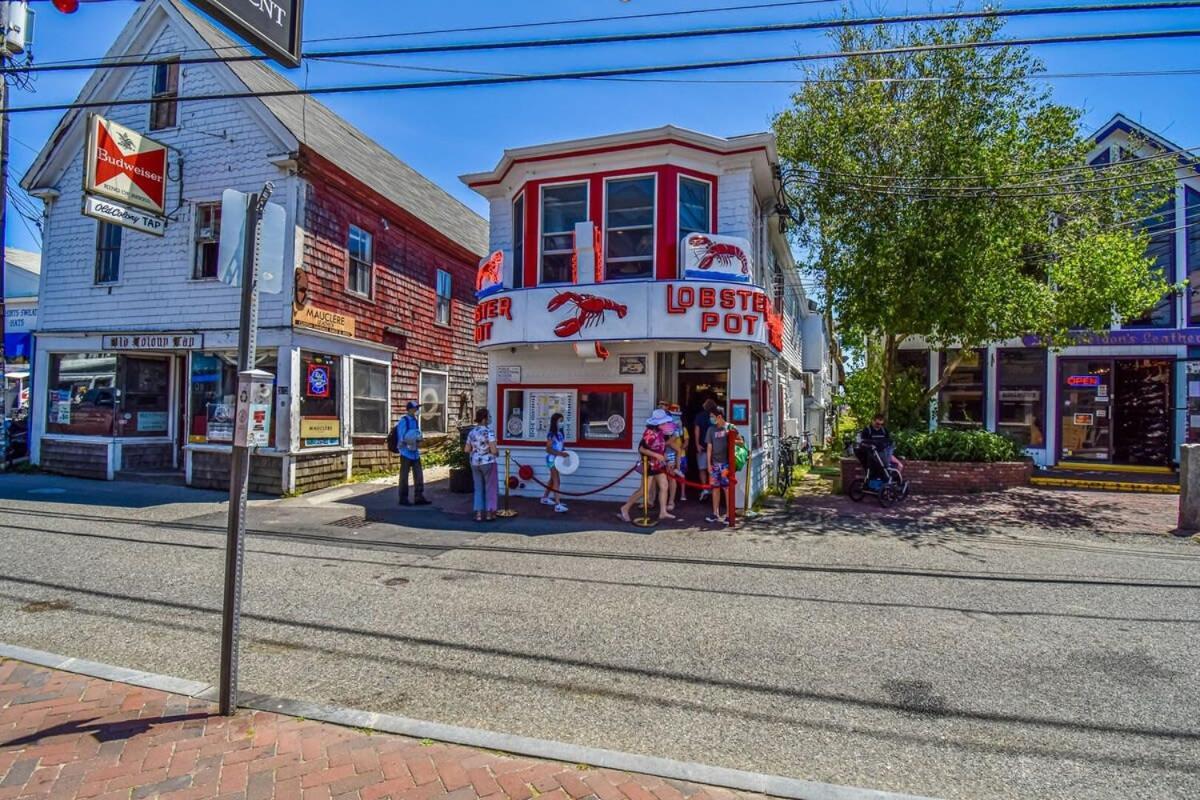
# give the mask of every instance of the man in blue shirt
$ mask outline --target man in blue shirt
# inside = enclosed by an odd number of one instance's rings
[[[416,412],[419,407],[418,403],[410,400],[406,405],[406,413],[397,423],[397,439],[400,448],[399,505],[426,505],[431,502],[424,497],[423,472],[420,453],[420,444],[423,438]],[[413,475],[414,498],[411,504],[408,498],[409,472]]]

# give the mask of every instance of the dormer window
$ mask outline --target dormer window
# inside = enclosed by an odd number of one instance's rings
[[[605,216],[606,235],[604,253],[606,280],[642,279],[653,277],[654,272],[655,220],[655,176],[639,176],[630,178],[611,179],[606,181]]]

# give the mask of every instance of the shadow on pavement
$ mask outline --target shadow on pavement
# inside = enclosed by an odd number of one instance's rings
[[[129,739],[147,732],[152,726],[206,719],[214,715],[196,712],[190,714],[141,718],[108,723],[95,723],[95,718],[70,721],[4,742],[0,742],[0,748],[18,747],[36,743],[42,740],[61,736],[89,734],[97,741],[102,742]],[[198,726],[196,735],[202,734],[203,729]]]
[[[228,492],[198,489],[180,485],[136,482],[119,480],[109,481],[94,480],[41,473],[0,473],[0,500],[7,500],[131,508],[145,508],[173,504],[210,504],[228,500]]]

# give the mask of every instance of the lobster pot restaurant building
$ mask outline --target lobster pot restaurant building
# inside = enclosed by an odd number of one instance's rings
[[[593,499],[625,498],[639,484],[636,472],[619,480],[637,461],[636,451],[645,422],[658,402],[679,403],[689,431],[707,398],[720,403],[751,448],[752,458],[737,480],[760,493],[770,470],[770,451],[781,432],[798,432],[804,415],[804,315],[820,320],[806,298],[775,212],[774,139],[767,134],[725,139],[669,127],[506,151],[493,171],[463,176],[463,181],[490,201],[490,255],[479,267],[474,333],[478,346],[488,354],[488,399],[501,448],[510,450],[517,465],[531,465],[539,479],[546,480],[544,449],[551,414],[563,413],[567,447],[578,452],[581,467],[562,484],[565,491],[594,492]],[[814,346],[811,371],[819,371],[823,349]],[[541,492],[532,481],[520,491]]]
[[[1144,224],[1149,235],[1148,254],[1169,285],[1189,281],[1187,292],[1165,294],[1152,309],[1109,330],[1079,335],[1073,345],[1052,351],[1030,336],[968,351],[932,400],[930,427],[983,428],[1007,434],[1021,444],[1039,465],[1047,467],[1120,468],[1167,472],[1177,467],[1182,442],[1200,442],[1200,256],[1200,168],[1194,160],[1180,160],[1174,194]],[[1144,158],[1184,150],[1119,114],[1097,133],[1089,164],[1099,168],[1133,154]],[[901,346],[898,363],[932,388],[956,351],[931,351],[912,339]]]

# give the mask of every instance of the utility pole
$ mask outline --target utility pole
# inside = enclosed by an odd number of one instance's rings
[[[9,455],[7,393],[8,389],[6,353],[3,335],[7,329],[5,296],[6,256],[6,232],[9,159],[9,115],[7,111],[8,89],[8,80],[6,75],[0,75],[0,449],[3,455],[1,463],[6,470],[10,465]],[[0,65],[8,66],[9,61],[8,48],[3,46],[0,50]]]
[[[219,713],[227,717],[236,711],[237,699],[238,648],[244,553],[245,522],[250,464],[250,445],[236,434],[231,451],[229,506],[228,516],[219,684]],[[261,216],[274,187],[269,181],[260,193],[249,195],[246,217],[242,272],[238,358],[239,378],[236,411],[239,428],[244,431],[242,416],[248,413],[250,402],[248,385],[243,381],[244,375],[255,368],[258,319],[258,256]]]

